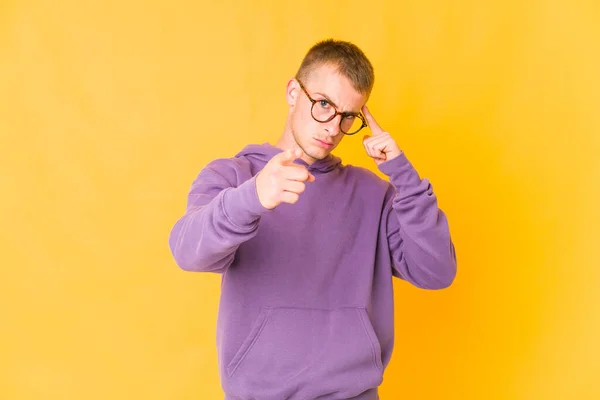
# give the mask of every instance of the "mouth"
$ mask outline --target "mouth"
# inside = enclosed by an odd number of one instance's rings
[[[320,147],[327,149],[329,149],[333,147],[333,143],[324,141],[319,139],[315,138],[315,140]]]

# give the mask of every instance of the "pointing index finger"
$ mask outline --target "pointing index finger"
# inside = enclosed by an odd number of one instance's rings
[[[300,158],[302,155],[302,151],[298,148],[291,148],[293,149],[288,149],[283,152],[279,155],[281,162],[283,165],[287,165],[292,164],[294,160]]]
[[[383,132],[383,130],[376,121],[370,112],[367,106],[365,104],[362,108],[362,111],[367,120],[367,122],[373,134],[374,136]]]

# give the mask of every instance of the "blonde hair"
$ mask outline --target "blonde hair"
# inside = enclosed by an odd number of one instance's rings
[[[361,49],[353,43],[347,41],[331,39],[325,39],[314,44],[308,51],[304,57],[298,70],[295,77],[302,82],[306,81],[313,70],[318,67],[325,65],[330,65],[336,68],[340,74],[350,80],[355,90],[361,94],[369,96],[374,84],[374,70],[372,64]]]

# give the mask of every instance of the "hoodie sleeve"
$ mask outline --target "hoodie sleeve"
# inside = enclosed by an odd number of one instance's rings
[[[379,165],[379,170],[389,177],[391,184],[387,194],[384,218],[394,275],[420,288],[429,289],[442,289],[451,285],[456,275],[457,265],[454,245],[451,239],[447,217],[438,207],[437,199],[428,180],[420,177],[403,152],[400,156]]]
[[[239,245],[255,236],[259,225],[260,217],[268,211],[259,201],[256,189],[256,176],[251,175],[249,166],[242,165],[241,160],[219,159],[208,164],[195,179],[188,194],[186,212],[175,223],[170,233],[169,244],[171,252],[178,266],[184,270],[191,271],[223,273],[231,264]]]

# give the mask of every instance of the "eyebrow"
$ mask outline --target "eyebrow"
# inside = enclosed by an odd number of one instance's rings
[[[338,108],[338,106],[326,95],[320,92],[316,92],[314,93],[322,96],[330,103],[335,107]]]
[[[320,92],[315,92],[315,94],[323,96],[324,98],[336,108],[338,108],[338,106],[326,95]],[[342,114],[349,115],[357,116],[359,113],[360,112],[346,111],[342,111]]]

